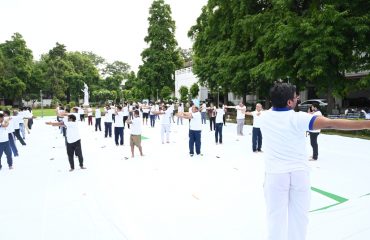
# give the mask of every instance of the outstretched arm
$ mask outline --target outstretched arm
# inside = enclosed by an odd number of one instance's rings
[[[65,124],[62,122],[46,122],[47,125],[56,126],[62,126]]]
[[[370,129],[370,121],[368,120],[355,120],[335,119],[330,119],[322,116],[318,116],[315,120],[313,125],[313,129],[315,130],[320,129],[328,129],[349,130],[353,130]]]

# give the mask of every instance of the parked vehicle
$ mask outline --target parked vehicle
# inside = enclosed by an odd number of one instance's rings
[[[315,103],[319,105],[321,112],[326,112],[326,108],[328,104],[326,99],[312,99],[305,101],[299,104],[298,103],[298,107],[299,111],[307,112],[309,107],[313,104]]]

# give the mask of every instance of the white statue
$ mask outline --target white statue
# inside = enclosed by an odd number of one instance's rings
[[[84,89],[80,91],[83,91],[84,93],[84,101],[83,105],[85,106],[88,106],[89,104],[89,96],[88,87],[86,83],[84,83]]]

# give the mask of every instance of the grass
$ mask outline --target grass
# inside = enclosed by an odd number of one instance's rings
[[[48,116],[56,116],[55,109],[33,109],[32,112],[35,117]]]

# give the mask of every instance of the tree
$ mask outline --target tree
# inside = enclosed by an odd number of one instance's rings
[[[185,86],[181,86],[179,90],[180,97],[180,101],[183,102],[187,102],[189,97],[189,89]]]
[[[197,83],[193,83],[195,84],[192,84],[190,88],[190,92],[191,98],[194,98],[198,96],[199,94],[199,85]]]
[[[27,88],[30,84],[33,65],[33,58],[32,51],[27,48],[26,42],[23,38],[21,34],[15,33],[11,38],[11,39],[0,45],[0,51],[2,54],[2,59],[1,63],[2,73],[0,76],[0,92],[2,96],[9,99],[13,101],[17,99],[21,99]]]
[[[144,93],[148,97],[156,95],[156,91],[166,86],[174,89],[174,81],[173,77],[175,70],[182,66],[182,62],[175,38],[175,23],[172,19],[171,14],[171,9],[169,5],[165,4],[164,0],[154,0],[150,8],[149,13],[150,15],[148,19],[149,21],[148,35],[144,39],[149,46],[141,53],[143,64],[139,68],[138,77],[143,80],[144,85],[148,86]]]
[[[172,91],[170,87],[166,86],[164,86],[161,91],[161,95],[162,99],[167,100],[171,97]]]

